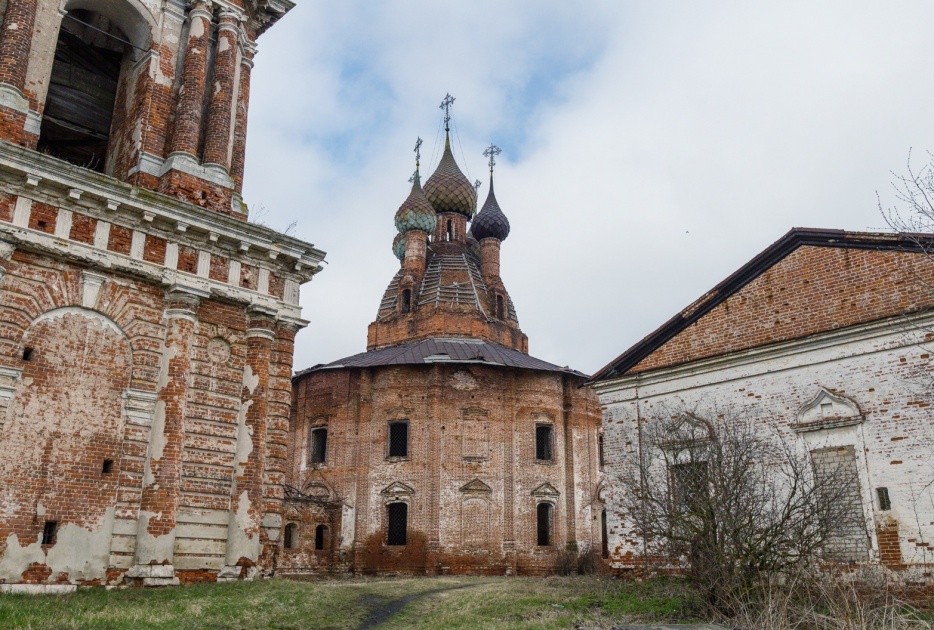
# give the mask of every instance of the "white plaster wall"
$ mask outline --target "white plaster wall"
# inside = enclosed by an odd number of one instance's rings
[[[607,465],[607,507],[610,550],[615,566],[626,566],[625,553],[640,553],[620,516],[620,499],[627,490],[617,482],[625,456],[638,448],[637,417],[644,423],[677,409],[703,411],[716,408],[758,419],[764,432],[781,435],[807,449],[851,444],[855,446],[868,533],[872,545],[871,558],[878,558],[874,521],[890,517],[898,520],[902,558],[907,563],[934,563],[934,555],[925,545],[934,542],[934,414],[930,353],[934,344],[924,345],[926,330],[933,330],[934,321],[909,322],[901,318],[817,335],[805,340],[782,343],[676,367],[599,383],[596,388],[602,405]],[[803,408],[818,395],[822,387],[843,395],[857,405],[865,420],[848,427],[802,434],[791,430]],[[888,487],[892,511],[878,510],[875,488]]]

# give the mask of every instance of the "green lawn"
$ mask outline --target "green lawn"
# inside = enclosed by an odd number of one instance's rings
[[[440,578],[398,578],[344,579],[300,582],[277,579],[249,583],[211,584],[160,590],[124,589],[119,590],[87,589],[65,596],[0,595],[0,628],[278,628],[355,629],[387,607],[398,609],[381,628],[548,628],[607,627],[619,622],[668,622],[693,620],[693,602],[678,581],[656,581],[644,584],[596,577],[506,578],[446,577]]]

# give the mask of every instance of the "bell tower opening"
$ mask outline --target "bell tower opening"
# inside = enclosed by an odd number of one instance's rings
[[[105,173],[111,172],[111,150],[113,131],[123,124],[114,118],[124,116],[126,107],[120,108],[120,116],[116,115],[117,98],[124,67],[129,65],[134,47],[123,30],[102,14],[83,9],[73,9],[64,15],[56,46],[37,148],[39,151],[95,171]]]

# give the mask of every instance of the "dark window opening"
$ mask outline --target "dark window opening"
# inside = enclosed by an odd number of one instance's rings
[[[102,474],[109,474],[113,472],[114,461],[109,459],[103,460],[102,469]]]
[[[602,534],[601,545],[601,554],[604,559],[609,558],[608,534],[606,510],[601,511],[601,530]]]
[[[46,521],[44,527],[41,545],[53,545],[56,543],[58,523],[57,521]]]
[[[878,499],[880,511],[887,511],[891,510],[891,503],[888,489],[885,487],[878,487],[876,491]]]
[[[323,463],[326,461],[327,447],[327,427],[316,427],[311,430],[311,442],[310,463]]]
[[[407,504],[402,502],[388,504],[387,509],[388,524],[387,531],[387,545],[397,546],[406,545],[407,519]]]
[[[538,546],[551,546],[551,522],[552,508],[551,504],[545,503],[539,503],[537,507],[537,542]]]
[[[446,223],[446,241],[451,241],[453,237],[452,223],[449,219]]]
[[[46,228],[48,223],[44,220],[38,220],[37,223],[37,228],[41,230]]]
[[[688,513],[697,512],[701,510],[705,501],[709,494],[709,476],[707,462],[690,462],[671,466],[671,476],[675,505],[679,511]]]
[[[496,299],[496,317],[501,320],[505,319],[505,302],[503,296],[497,294]]]
[[[292,549],[297,548],[297,525],[294,523],[290,523],[286,525],[284,532],[284,547],[287,549]]]
[[[554,460],[553,453],[553,425],[538,424],[535,431],[536,443],[536,460],[549,461]]]
[[[75,10],[66,15],[62,23],[57,43],[37,149],[53,156],[98,172],[104,173],[122,62],[130,47],[118,40],[128,40],[125,34],[103,16],[89,11]]]
[[[408,288],[402,291],[402,312],[406,313],[410,312],[411,308],[411,292]]]
[[[33,352],[34,352],[33,348],[26,347],[28,348],[24,348],[22,357],[24,362],[25,361],[31,361],[33,357]]]
[[[408,421],[395,421],[389,423],[389,434],[388,457],[408,457]]]
[[[598,435],[598,458],[599,468],[602,470],[605,464],[604,445],[604,435]]]
[[[315,550],[325,550],[325,538],[327,531],[327,527],[324,525],[317,525],[315,532]]]

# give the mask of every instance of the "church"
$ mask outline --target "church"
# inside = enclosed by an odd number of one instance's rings
[[[489,147],[490,183],[487,199],[477,213],[477,192],[455,163],[449,136],[450,96],[445,101],[445,146],[439,163],[422,188],[417,158],[411,191],[394,216],[398,233],[391,246],[400,263],[379,303],[375,321],[369,327],[365,352],[298,372],[294,378],[283,543],[276,570],[281,574],[341,572],[444,574],[548,574],[565,567],[576,572],[579,562],[599,562],[603,534],[600,409],[585,375],[532,357],[500,272],[500,250],[510,233],[510,224],[495,195],[492,178],[498,147]]]

